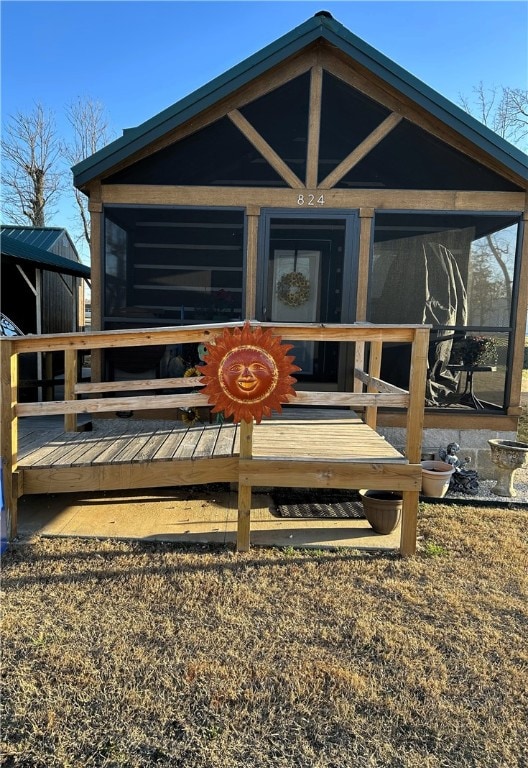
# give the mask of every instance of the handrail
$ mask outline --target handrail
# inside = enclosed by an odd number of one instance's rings
[[[79,383],[78,378],[78,351],[210,342],[226,328],[241,328],[245,323],[237,322],[179,327],[154,328],[2,338],[0,344],[1,379],[0,383],[1,451],[7,508],[17,497],[16,477],[18,441],[18,418],[31,415],[64,414],[66,431],[76,430],[76,414],[118,411],[155,410],[162,408],[185,408],[209,405],[207,397],[198,391],[174,393],[153,394],[153,390],[200,389],[199,377],[111,382]],[[409,464],[420,464],[429,335],[429,326],[418,325],[328,324],[279,324],[250,321],[251,326],[271,329],[272,333],[290,342],[305,341],[355,343],[354,386],[351,392],[321,392],[299,391],[287,401],[296,405],[315,405],[364,409],[364,421],[375,430],[378,407],[403,408],[406,413],[406,439],[405,454]],[[35,352],[61,352],[65,354],[64,401],[18,403],[18,355]],[[380,379],[383,344],[404,343],[411,345],[410,383],[408,391]],[[413,521],[409,521],[402,536],[402,549],[412,551]],[[370,352],[368,365],[365,371],[366,350]],[[110,398],[103,395],[111,393],[119,396]]]

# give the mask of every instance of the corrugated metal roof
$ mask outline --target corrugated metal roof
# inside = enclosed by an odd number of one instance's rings
[[[528,180],[528,156],[359,38],[330,16],[317,15],[201,88],[137,127],[125,130],[123,136],[72,168],[75,186],[80,187],[112,168],[115,164],[125,159],[218,101],[317,40],[322,38],[365,67],[496,159],[506,167]]]
[[[50,250],[54,244],[60,237],[65,230],[57,227],[29,227],[5,225],[1,227],[1,233],[26,243],[29,245],[46,250]]]
[[[90,268],[78,262],[55,254],[49,251],[31,244],[22,238],[14,237],[6,233],[11,229],[7,227],[2,229],[0,239],[1,255],[15,260],[29,262],[41,268],[85,278],[90,278]],[[58,229],[59,234],[63,231]]]

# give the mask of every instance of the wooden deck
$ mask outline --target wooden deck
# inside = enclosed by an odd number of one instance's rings
[[[237,550],[246,552],[250,546],[251,492],[254,487],[359,488],[400,491],[403,497],[400,554],[414,554],[416,546],[416,521],[421,480],[421,439],[429,329],[422,326],[324,325],[271,325],[250,323],[271,328],[273,335],[292,340],[355,344],[352,390],[345,392],[296,391],[296,396],[283,403],[283,413],[254,426],[253,422],[187,425],[179,421],[151,421],[153,411],[211,407],[199,381],[191,378],[82,383],[78,379],[78,352],[91,350],[93,360],[99,350],[142,346],[209,343],[225,329],[220,325],[134,330],[1,339],[2,449],[4,487],[11,539],[17,532],[17,499],[26,494],[125,490],[230,482],[238,484]],[[64,397],[63,401],[18,403],[18,354],[52,351],[65,353]],[[410,389],[405,391],[379,379],[384,344],[407,343],[411,348]],[[376,432],[377,412],[379,407],[403,409],[406,415],[406,443],[401,454]],[[78,419],[92,419],[93,431],[78,431]],[[53,420],[43,428],[31,427],[33,418]],[[130,411],[136,415],[135,420],[117,418],[118,413]],[[50,424],[60,415],[64,425],[60,430]]]
[[[180,421],[167,421],[112,419],[95,419],[91,431],[65,432],[56,425],[46,426],[45,417],[35,421],[29,418],[22,421],[19,443],[18,466],[23,493],[45,493],[51,491],[108,490],[122,487],[123,468],[127,467],[132,487],[143,487],[149,473],[152,478],[152,487],[238,480],[237,458],[240,454],[240,428],[232,423],[187,425]],[[375,463],[408,465],[406,458],[365,424],[353,411],[286,409],[281,415],[255,426],[253,434],[253,459],[267,461],[290,459],[304,463],[321,460],[346,463],[355,462],[367,465]],[[134,484],[135,467],[139,485]]]

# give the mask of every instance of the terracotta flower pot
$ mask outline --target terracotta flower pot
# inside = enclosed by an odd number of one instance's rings
[[[361,489],[359,493],[362,503],[365,516],[370,525],[376,533],[385,535],[391,533],[397,526],[400,520],[402,508],[402,497],[401,493],[390,491]]]
[[[447,492],[454,469],[452,465],[442,461],[421,461],[422,471],[422,492],[424,496],[435,498],[443,498]]]

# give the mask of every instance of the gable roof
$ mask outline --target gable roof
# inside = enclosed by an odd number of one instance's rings
[[[199,89],[135,128],[125,129],[121,137],[73,167],[74,183],[77,188],[82,186],[196,115],[317,40],[322,39],[334,46],[432,114],[517,174],[528,181],[528,156],[355,35],[325,12],[321,12]]]
[[[36,247],[30,240],[39,241],[51,240],[51,245],[57,240],[56,233],[62,234],[65,230],[58,229],[46,232],[42,229],[35,228],[33,235],[28,231],[26,239],[12,236],[9,227],[2,227],[0,242],[2,255],[17,261],[29,262],[36,266],[48,270],[85,278],[90,278],[90,268],[78,262],[55,254],[43,247]],[[30,230],[34,228],[14,228],[24,230]]]

